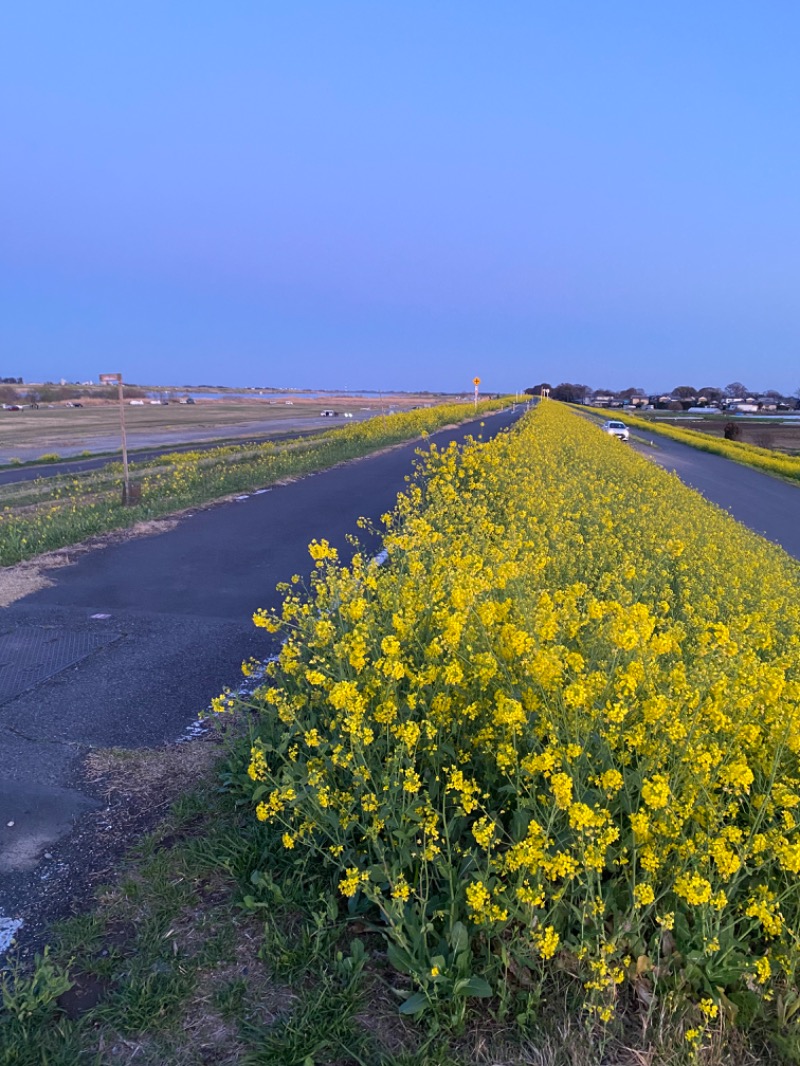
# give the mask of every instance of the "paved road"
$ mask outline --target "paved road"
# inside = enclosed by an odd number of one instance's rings
[[[698,491],[710,501],[727,510],[740,522],[779,545],[796,558],[800,559],[800,485],[792,484],[716,455],[706,453],[656,434],[651,437],[637,429],[632,437],[634,445],[655,462],[676,473],[685,483]]]
[[[31,688],[0,703],[0,944],[3,917],[22,913],[41,876],[42,857],[69,833],[76,821],[98,803],[82,789],[77,769],[89,747],[154,746],[176,740],[224,686],[241,683],[240,663],[251,655],[262,658],[271,652],[270,637],[251,623],[253,610],[279,603],[275,585],[295,573],[307,574],[311,567],[306,545],[314,537],[325,537],[345,555],[350,551],[345,535],[357,532],[356,521],[362,514],[375,520],[392,508],[413,463],[416,442],[234,502],[199,511],[165,534],[131,540],[84,555],[75,565],[53,573],[57,583],[0,611],[0,677],[18,688],[31,681]],[[476,423],[430,435],[440,445],[482,431]],[[486,436],[510,425],[519,414],[508,411],[484,417]],[[45,673],[73,659],[77,661],[44,681],[25,671],[27,664],[40,663]]]

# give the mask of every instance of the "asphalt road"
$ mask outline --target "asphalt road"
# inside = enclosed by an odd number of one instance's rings
[[[685,483],[698,491],[711,502],[726,510],[744,525],[783,547],[786,552],[800,560],[800,486],[768,475],[717,455],[703,452],[654,433],[651,437],[637,429],[632,435],[633,445],[655,462],[678,475]]]
[[[157,746],[177,740],[224,687],[240,685],[242,659],[269,656],[274,638],[252,625],[252,612],[281,602],[274,586],[295,573],[308,574],[312,565],[306,548],[311,538],[327,538],[345,557],[351,550],[346,539],[362,515],[376,520],[392,507],[412,468],[417,441],[244,499],[196,512],[167,533],[125,541],[84,555],[73,565],[51,573],[57,583],[0,610],[0,666],[28,690],[0,699],[0,944],[3,918],[25,917],[29,900],[41,893],[41,883],[56,850],[60,870],[82,859],[69,853],[69,831],[99,802],[83,785],[79,767],[89,748]],[[520,412],[504,411],[464,426],[431,434],[431,440],[442,446],[469,433],[491,435],[515,422]],[[45,673],[71,656],[78,660],[47,678],[34,677],[37,662]]]

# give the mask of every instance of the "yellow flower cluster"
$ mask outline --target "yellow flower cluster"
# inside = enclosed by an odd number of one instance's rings
[[[544,402],[514,429],[491,442],[431,451],[385,526],[386,566],[379,567],[359,553],[345,566],[318,543],[311,548],[316,567],[310,596],[290,588],[279,614],[258,613],[256,622],[286,634],[282,651],[255,699],[261,714],[246,777],[260,817],[336,866],[343,895],[364,894],[384,916],[388,935],[413,956],[416,980],[425,987],[449,931],[464,926],[484,974],[498,973],[500,948],[545,970],[562,952],[581,977],[588,1005],[601,1020],[611,1018],[620,985],[629,979],[693,992],[682,961],[691,957],[694,975],[710,968],[695,989],[748,987],[756,973],[762,987],[794,979],[800,932],[800,763],[800,589],[797,564],[682,485],[557,403]],[[657,960],[644,972],[629,960]]]

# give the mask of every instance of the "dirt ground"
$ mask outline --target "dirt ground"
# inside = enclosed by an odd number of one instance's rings
[[[345,425],[344,413],[349,412],[356,421],[433,402],[432,397],[399,396],[367,397],[350,394],[345,396],[327,396],[323,399],[298,396],[290,401],[268,397],[228,397],[212,398],[198,395],[192,405],[175,403],[151,405],[147,400],[142,406],[125,403],[126,432],[129,450],[213,439],[260,436]],[[111,401],[86,398],[79,409],[62,404],[12,411],[0,410],[0,462],[30,461],[49,454],[70,457],[83,453],[99,453],[119,450],[120,444],[119,406]],[[337,418],[321,417],[322,410],[335,410]]]
[[[681,418],[668,422],[678,428],[690,429],[720,438],[724,436],[725,425],[732,422],[740,429],[739,441],[760,447],[772,449],[791,454],[800,454],[800,419],[789,422],[767,421],[748,421],[741,417],[734,419],[721,418],[713,419],[698,418],[694,419]]]

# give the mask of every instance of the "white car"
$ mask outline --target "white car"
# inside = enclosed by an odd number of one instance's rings
[[[620,439],[625,441],[629,441],[629,429],[622,421],[610,420],[603,423],[602,427],[603,431]]]

